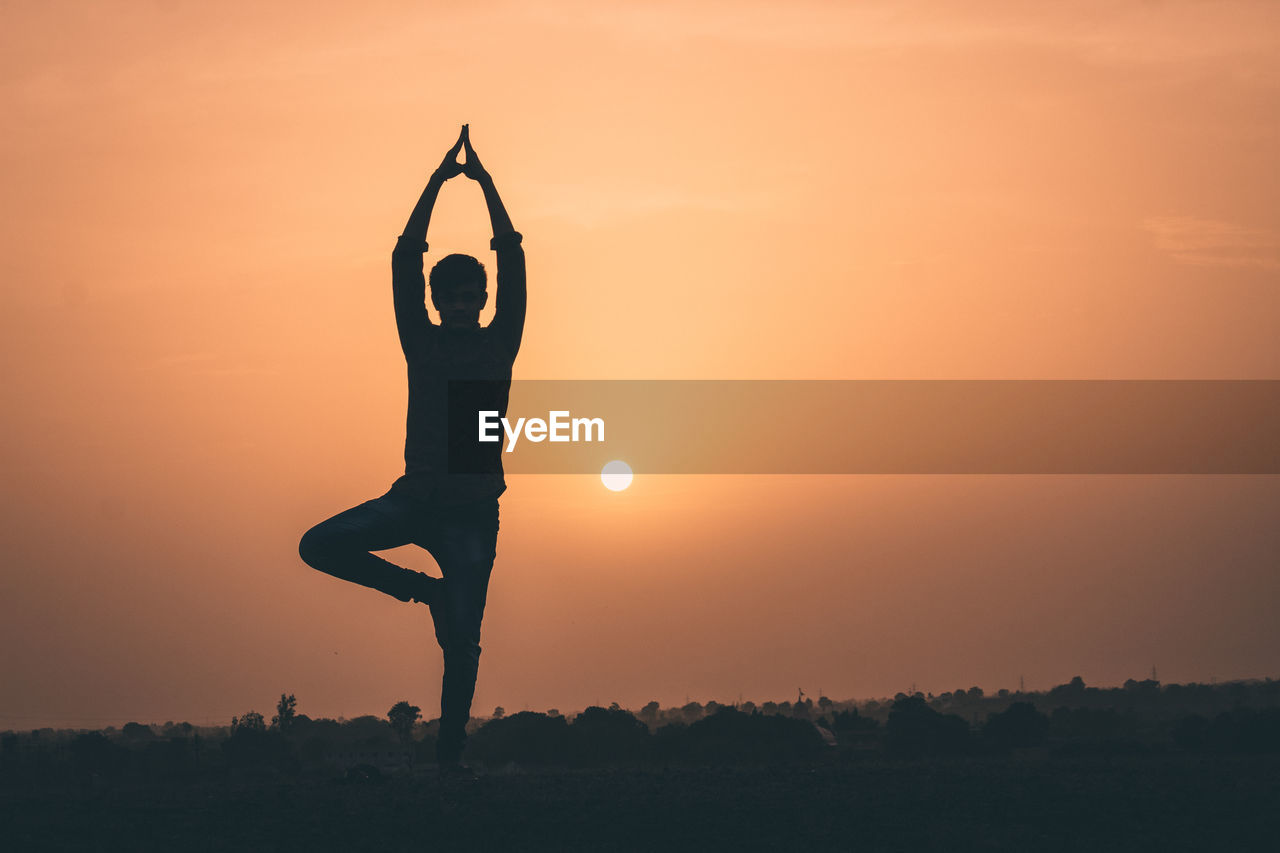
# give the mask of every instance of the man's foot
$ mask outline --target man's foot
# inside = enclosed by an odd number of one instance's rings
[[[411,602],[423,603],[431,607],[436,603],[442,581],[420,572],[416,572],[416,576],[411,583]]]

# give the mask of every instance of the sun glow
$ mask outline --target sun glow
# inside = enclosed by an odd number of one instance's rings
[[[620,460],[614,460],[607,463],[603,468],[601,474],[601,480],[605,487],[613,491],[621,491],[626,489],[631,485],[633,478],[633,472],[628,464]]]

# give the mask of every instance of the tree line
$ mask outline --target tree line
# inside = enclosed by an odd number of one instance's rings
[[[497,707],[489,718],[473,720],[467,754],[470,761],[490,766],[738,765],[954,755],[999,755],[1031,749],[1048,755],[1143,754],[1155,752],[1280,753],[1280,682],[1271,680],[1183,685],[1131,680],[1119,688],[1090,688],[1078,677],[1047,691],[986,693],[976,687],[939,694],[899,693],[893,699],[837,702],[824,697],[787,702],[689,703],[667,709],[652,701],[634,713],[617,705],[589,708],[568,717],[557,710],[509,714]],[[233,718],[227,727],[204,727],[168,722],[158,727],[131,721],[119,729],[7,731],[0,735],[0,772],[11,777],[37,775],[86,779],[111,779],[127,775],[168,778],[234,772],[300,773],[311,772],[376,774],[432,762],[437,720],[423,720],[420,707],[401,700],[381,716],[367,715],[348,720],[314,719],[298,711],[296,696],[282,693],[270,721],[254,709]]]

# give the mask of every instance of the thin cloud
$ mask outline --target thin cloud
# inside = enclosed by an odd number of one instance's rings
[[[1199,266],[1245,267],[1268,269],[1280,269],[1280,235],[1273,231],[1217,220],[1211,220],[1185,216],[1158,216],[1145,219],[1142,227],[1152,235],[1155,248],[1166,253],[1176,262]]]

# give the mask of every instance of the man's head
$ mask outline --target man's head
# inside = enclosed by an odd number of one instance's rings
[[[467,327],[478,324],[480,312],[487,300],[486,284],[487,278],[483,264],[472,256],[461,254],[450,254],[435,264],[430,273],[429,280],[432,302],[441,316],[442,325]]]

